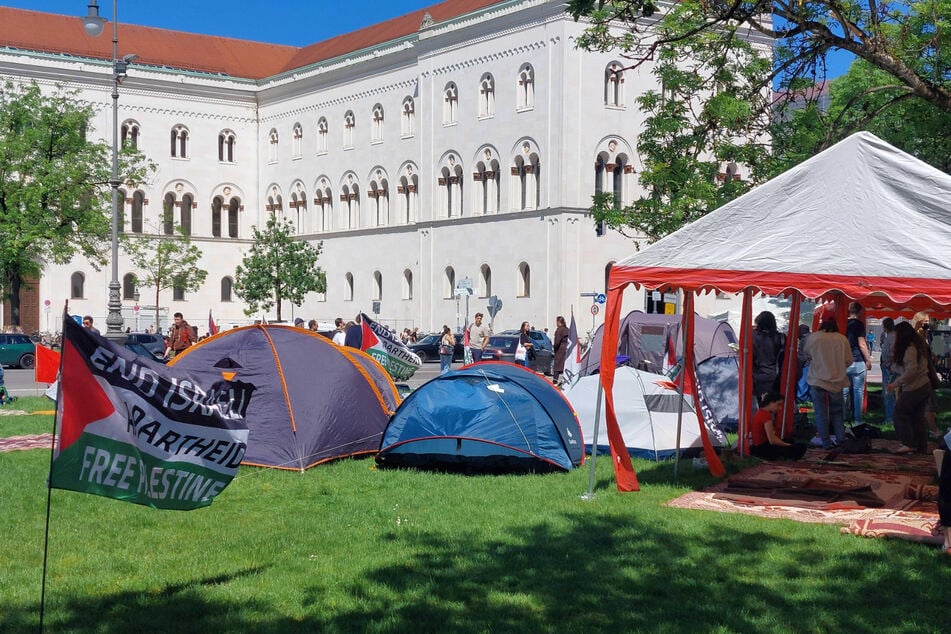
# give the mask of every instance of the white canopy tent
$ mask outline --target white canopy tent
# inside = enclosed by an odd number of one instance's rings
[[[630,284],[652,289],[673,287],[684,291],[685,332],[690,337],[694,292],[713,291],[744,293],[744,311],[740,336],[741,366],[741,432],[749,412],[751,298],[756,293],[788,296],[792,299],[791,328],[796,327],[801,299],[856,300],[872,305],[907,306],[947,310],[951,302],[951,177],[865,132],[854,135],[612,267],[609,278],[601,377],[606,399],[608,427],[619,490],[638,490],[637,479],[618,432],[612,392],[614,379],[613,362],[623,290]],[[710,443],[705,443],[708,461],[715,472],[722,469]],[[838,309],[844,312],[845,302],[839,301]],[[692,360],[686,360],[688,370],[692,370]],[[788,336],[789,347],[797,337]],[[793,354],[785,355],[791,366]]]

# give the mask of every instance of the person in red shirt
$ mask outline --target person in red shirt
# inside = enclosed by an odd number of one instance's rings
[[[807,447],[803,444],[785,442],[776,430],[776,416],[778,412],[782,411],[784,399],[783,395],[774,391],[770,391],[761,395],[759,399],[759,408],[754,415],[751,426],[751,436],[749,454],[766,460],[799,459],[804,455]]]

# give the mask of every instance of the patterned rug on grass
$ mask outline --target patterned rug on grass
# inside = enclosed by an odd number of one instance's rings
[[[42,448],[49,449],[51,446],[53,436],[49,432],[44,434],[17,436],[5,438],[0,438],[0,453],[12,451]]]
[[[811,523],[841,524],[844,533],[874,537],[886,536],[940,544],[943,538],[938,523],[935,461],[932,456],[897,456],[876,451],[868,454],[836,454],[811,448],[803,460],[794,462],[764,462],[743,471],[703,491],[688,493],[667,503],[672,507],[747,514],[768,518],[782,518]]]

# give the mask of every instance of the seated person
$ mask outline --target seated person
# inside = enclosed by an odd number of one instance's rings
[[[784,441],[776,430],[776,414],[783,409],[784,398],[782,394],[774,391],[770,391],[761,395],[759,402],[759,408],[754,415],[751,426],[751,440],[748,454],[767,460],[790,459],[800,459],[806,451],[806,446],[798,443],[791,443]]]

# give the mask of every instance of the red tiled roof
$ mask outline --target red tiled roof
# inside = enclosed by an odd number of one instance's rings
[[[428,12],[435,22],[441,22],[498,3],[500,0],[445,0],[445,1],[410,13],[302,48],[290,61],[283,71],[288,71],[329,59],[403,37],[418,32],[424,16]]]
[[[302,48],[140,26],[119,22],[119,56],[132,52],[139,56],[135,63],[218,74],[251,79],[261,79],[406,36],[418,31],[425,13],[429,12],[435,22],[440,22],[494,4],[500,0],[447,0],[427,8]],[[94,39],[84,32],[81,16],[77,17],[0,7],[0,47],[55,53],[81,57],[108,60],[112,58],[111,23],[107,23],[103,33]]]

